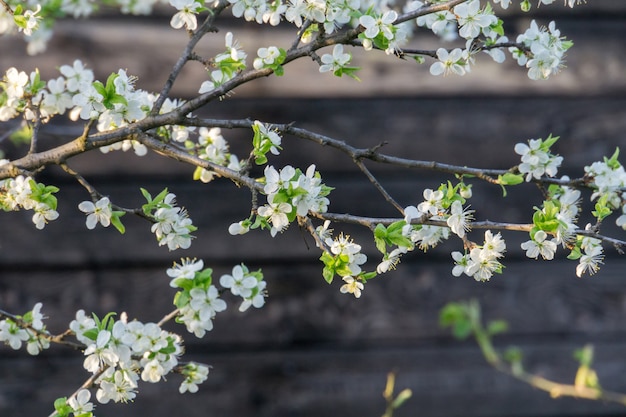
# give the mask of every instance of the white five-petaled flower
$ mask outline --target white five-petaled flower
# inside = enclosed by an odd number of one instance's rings
[[[473,210],[464,209],[460,201],[456,200],[458,201],[454,201],[450,208],[450,215],[446,221],[452,232],[461,238],[465,237],[465,233],[470,230],[470,224],[469,224],[473,217],[472,214]]]
[[[440,190],[433,191],[432,189],[425,189],[423,193],[424,201],[418,205],[417,210],[422,213],[426,213],[432,215],[437,215],[441,209],[441,205],[444,195],[442,191]]]
[[[236,296],[240,296],[244,298],[252,296],[252,289],[256,287],[258,283],[257,279],[251,275],[246,275],[242,266],[237,264],[233,269],[232,274],[225,274],[220,277],[220,284],[222,287],[230,289],[231,293]]]
[[[258,281],[257,284],[256,289],[250,297],[246,297],[243,301],[239,308],[239,312],[245,312],[250,306],[254,306],[256,308],[261,308],[265,303],[265,299],[266,293],[265,289],[267,284],[265,281]]]
[[[452,274],[456,277],[460,276],[461,274],[465,272],[468,265],[469,259],[469,255],[460,253],[459,251],[455,251],[450,254],[455,262],[455,266],[452,271]]]
[[[279,173],[273,166],[269,165],[264,169],[265,180],[264,193],[268,194],[268,195],[276,192],[281,189],[285,189],[288,188],[290,182],[295,175],[296,171],[292,166],[288,165],[282,168]]]
[[[36,228],[40,230],[44,228],[48,221],[57,219],[59,216],[58,212],[47,205],[43,203],[37,203],[33,209],[35,213],[32,218],[33,223],[35,224]]]
[[[72,65],[73,66],[65,65],[61,66],[59,70],[66,79],[66,87],[69,92],[77,92],[84,89],[91,84],[94,79],[93,71],[85,68],[81,60],[75,60]]]
[[[449,52],[444,48],[439,48],[437,51],[437,55],[438,61],[432,64],[430,68],[430,73],[433,75],[446,75],[452,73],[459,75],[463,75],[467,72],[465,68],[466,61],[464,57],[463,52],[460,48],[456,48]]]
[[[358,280],[350,276],[347,276],[342,278],[345,283],[341,286],[340,291],[342,293],[349,293],[353,294],[356,298],[360,298],[362,290],[364,289],[364,284]]]
[[[550,240],[546,240],[547,236],[544,230],[540,230],[535,233],[534,238],[521,244],[521,248],[526,251],[526,257],[537,259],[540,254],[544,260],[553,260],[557,247],[555,239]]]
[[[19,30],[23,30],[25,35],[30,36],[33,34],[33,30],[37,28],[41,17],[36,15],[41,11],[41,5],[37,3],[36,11],[28,10],[24,12],[23,16],[25,20],[25,28],[19,27]]]
[[[83,415],[89,413],[93,411],[93,405],[90,401],[91,395],[90,391],[86,389],[81,389],[73,396],[67,400],[67,406],[71,407],[72,411],[75,416]]]
[[[266,205],[259,207],[257,211],[260,216],[267,218],[272,225],[271,232],[272,238],[279,232],[283,231],[289,224],[288,214],[292,212],[293,208],[289,203],[282,202],[280,203],[274,203],[273,201],[269,201]]]
[[[368,39],[373,39],[380,33],[382,33],[384,37],[390,40],[394,38],[393,27],[392,25],[398,17],[397,12],[388,9],[382,16],[374,18],[374,17],[366,14],[361,16],[359,20],[360,25],[366,29],[364,33]]]
[[[332,54],[326,54],[322,55],[321,60],[323,64],[318,68],[320,73],[327,72],[331,71],[334,72],[342,68],[350,62],[351,56],[349,53],[344,53],[343,44],[338,44],[334,46]]]
[[[98,372],[103,366],[115,366],[119,360],[118,355],[110,349],[109,344],[111,337],[111,332],[104,330],[99,330],[96,341],[91,343],[84,352],[84,355],[87,356],[84,361],[83,366],[87,371],[94,373]]]
[[[186,376],[185,380],[180,384],[179,391],[181,394],[187,392],[194,393],[198,391],[198,385],[206,380],[209,372],[209,368],[207,366],[198,364],[192,362],[185,365],[181,373]]]
[[[103,197],[95,203],[88,201],[81,202],[78,207],[82,211],[87,214],[86,225],[89,230],[94,229],[99,222],[104,227],[108,227],[111,223],[112,212],[109,197]]]
[[[257,53],[258,57],[253,61],[253,67],[258,70],[263,68],[267,66],[273,65],[277,59],[280,55],[280,51],[276,46],[271,46],[267,48],[263,47],[258,49]]]
[[[26,342],[30,337],[28,332],[20,327],[16,324],[7,320],[2,320],[0,323],[0,341],[5,343],[9,345],[12,349],[17,350],[21,348],[22,342]]]
[[[193,288],[190,292],[191,298],[189,304],[198,313],[200,320],[205,321],[213,319],[217,313],[225,310],[227,306],[225,301],[219,298],[219,292],[215,286],[212,285],[206,290],[199,288]]]
[[[457,5],[454,9],[454,12],[457,18],[460,27],[459,34],[462,37],[466,39],[474,39],[480,34],[481,30],[488,27],[492,24],[497,23],[497,19],[494,15],[486,14],[480,10],[480,0],[472,0],[468,2]]]
[[[599,269],[604,257],[601,242],[599,239],[588,237],[584,237],[581,244],[581,248],[583,253],[579,260],[579,263],[576,268],[576,273],[578,277],[581,277],[586,271],[591,275],[595,274]],[[586,229],[590,229],[590,225],[587,225]]]
[[[174,29],[180,29],[183,25],[187,28],[185,29],[193,31],[197,28],[197,23],[196,14],[198,9],[202,8],[202,5],[194,0],[169,0],[170,4],[174,7],[179,10],[171,19],[170,24]]]
[[[23,71],[19,71],[15,68],[11,66],[6,72],[4,77],[6,82],[5,87],[5,91],[8,96],[9,101],[21,99],[24,94],[24,88],[29,80],[28,74]]]
[[[187,259],[181,259],[181,264],[174,263],[173,268],[168,268],[166,272],[168,276],[173,279],[170,282],[170,286],[174,288],[179,286],[175,283],[180,280],[193,280],[196,273],[203,269],[203,261],[199,260],[186,258]]]

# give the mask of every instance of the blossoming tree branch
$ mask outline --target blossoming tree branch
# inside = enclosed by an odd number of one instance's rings
[[[552,152],[557,135],[516,144],[511,151],[519,155],[519,163],[504,171],[409,159],[383,153],[383,147],[361,148],[349,143],[352,138],[332,138],[289,124],[278,124],[268,120],[207,119],[195,114],[208,103],[228,98],[238,87],[264,77],[282,75],[291,62],[303,59],[319,67],[320,77],[347,76],[358,86],[359,67],[352,65],[352,47],[387,56],[389,60],[413,59],[416,65],[429,65],[432,77],[461,76],[490,59],[501,64],[509,54],[533,81],[543,82],[563,69],[565,53],[572,45],[554,24],[533,21],[523,33],[511,34],[496,13],[513,5],[527,11],[555,0],[528,1],[492,0],[407,1],[403,4],[381,0],[221,0],[201,2],[190,0],[105,0],[101,5],[119,7],[122,13],[147,15],[157,6],[170,8],[172,30],[186,30],[189,40],[160,91],[146,92],[134,86],[139,74],[128,74],[123,68],[98,81],[87,63],[77,60],[60,66],[58,78],[42,80],[37,69],[29,74],[15,67],[5,68],[0,85],[0,121],[11,127],[2,139],[14,135],[27,138],[31,148],[21,158],[0,161],[0,207],[6,211],[30,211],[35,229],[43,229],[61,215],[84,215],[86,228],[112,227],[125,234],[124,216],[141,216],[154,234],[156,243],[173,251],[190,248],[197,228],[174,189],[152,195],[145,189],[137,190],[146,201],[141,207],[121,207],[113,195],[104,195],[72,166],[72,157],[89,152],[134,151],[138,158],[150,152],[193,166],[193,180],[209,183],[220,176],[250,190],[250,215],[224,226],[224,233],[242,236],[260,228],[279,240],[281,232],[295,223],[311,234],[320,252],[320,272],[325,281],[342,280],[340,291],[360,298],[369,281],[396,268],[405,254],[416,249],[427,251],[447,239],[456,240],[458,249],[449,254],[451,274],[486,281],[504,272],[506,244],[501,231],[521,232],[529,237],[521,246],[529,258],[551,260],[561,252],[574,262],[572,272],[579,276],[598,272],[607,249],[622,252],[623,237],[603,234],[602,225],[609,220],[626,229],[626,174],[619,160],[619,150],[600,161],[591,161],[576,179],[558,175],[564,157]],[[54,416],[92,416],[95,402],[127,402],[137,395],[140,381],[156,383],[172,371],[183,375],[180,392],[196,392],[209,373],[206,365],[182,361],[182,336],[161,329],[165,322],[174,320],[199,339],[212,329],[215,316],[227,308],[226,296],[240,298],[239,311],[262,307],[268,297],[264,275],[241,264],[217,279],[202,260],[182,258],[165,271],[175,292],[173,311],[157,323],[146,323],[113,312],[101,318],[79,309],[65,332],[53,335],[45,326],[41,302],[22,315],[0,310],[0,339],[14,349],[25,347],[33,356],[57,342],[82,351],[87,378],[81,388],[54,402]],[[316,167],[274,166],[270,161],[282,151],[285,136],[331,148],[348,156],[398,214],[389,218],[332,213],[333,184],[326,184]],[[56,19],[89,17],[99,6],[93,0],[0,0],[0,33],[25,36],[28,54],[42,53],[53,34]],[[537,185],[543,194],[525,224],[480,220],[480,210],[471,209],[472,185],[480,180],[505,189],[528,181]],[[449,181],[422,191],[422,198],[409,206],[401,206],[364,163],[368,161],[413,170],[434,170],[449,174]],[[253,24],[293,26],[293,42],[288,45],[270,45],[249,52],[233,33],[219,33],[221,16],[228,13]],[[57,213],[57,186],[38,182],[37,175],[54,164],[85,188],[85,200],[71,213]],[[170,93],[186,65],[204,65],[207,80],[197,86],[198,96],[183,101]],[[51,119],[64,117],[81,126],[83,134],[51,148],[40,137]],[[407,46],[413,32],[430,31],[440,38],[440,48],[422,51]],[[228,133],[236,129],[249,131],[249,154],[239,155],[230,152]],[[224,38],[224,51],[214,56],[201,56],[195,48],[205,36]],[[372,242],[356,242],[341,231],[342,224],[358,224],[372,231]],[[381,255],[376,259],[367,259],[362,245],[375,246]],[[594,202],[593,212],[584,214],[580,207],[583,198]],[[565,0],[565,6],[573,7],[581,1]]]

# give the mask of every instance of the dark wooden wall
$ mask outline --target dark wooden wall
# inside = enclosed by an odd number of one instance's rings
[[[190,251],[170,252],[157,246],[146,222],[128,217],[125,237],[110,229],[87,230],[75,205],[89,196],[55,168],[44,173],[42,180],[59,186],[59,220],[37,232],[26,213],[4,213],[0,219],[0,308],[20,314],[42,300],[51,332],[64,330],[78,308],[96,312],[123,311],[143,321],[156,321],[173,307],[165,269],[182,256],[201,257],[219,276],[241,261],[265,272],[270,296],[264,309],[241,314],[234,308],[217,316],[214,329],[201,341],[172,326],[186,338],[187,358],[213,365],[210,375],[198,394],[179,396],[176,375],[167,384],[142,384],[136,403],[126,406],[100,405],[97,416],[378,416],[383,410],[382,392],[387,371],[398,370],[398,387],[412,388],[414,395],[397,416],[553,416],[626,415],[626,407],[572,399],[556,399],[490,370],[473,344],[453,341],[437,324],[437,311],[448,301],[475,298],[482,301],[485,317],[508,319],[512,330],[500,339],[500,347],[515,344],[524,349],[527,369],[547,377],[571,383],[577,368],[571,352],[589,341],[596,346],[596,367],[604,388],[626,392],[626,260],[608,248],[606,264],[598,275],[578,279],[563,252],[554,262],[528,262],[518,245],[526,237],[506,234],[508,249],[505,272],[486,283],[451,276],[453,242],[426,254],[417,251],[406,256],[398,270],[370,282],[360,300],[339,293],[339,283],[325,284],[314,243],[295,227],[273,239],[261,231],[243,238],[227,235],[227,225],[248,215],[249,193],[221,180],[207,185],[189,181],[192,169],[153,155],[140,159],[124,153],[92,154],[70,160],[70,164],[121,206],[141,205],[140,186],[155,193],[168,185],[200,229]],[[482,58],[469,76],[437,79],[428,75],[428,65],[392,62],[376,53],[357,56],[364,69],[361,83],[319,74],[311,61],[288,67],[284,79],[266,78],[205,109],[210,117],[247,117],[273,122],[291,122],[364,147],[388,141],[385,152],[417,159],[504,169],[518,162],[512,146],[531,137],[562,136],[555,149],[565,157],[563,172],[579,176],[583,166],[626,144],[626,1],[590,0],[572,11],[559,6],[543,7],[534,15],[544,23],[557,18],[558,26],[575,44],[566,61],[569,68],[548,82],[531,82],[511,60],[499,67]],[[133,20],[108,15],[95,21],[62,21],[41,69],[44,77],[54,76],[54,67],[80,57],[103,76],[121,67],[139,76],[138,87],[157,90],[185,40],[181,31],[167,30],[168,14],[158,18]],[[53,399],[71,393],[86,377],[80,355],[56,347],[35,359],[3,347],[0,351],[0,416],[48,416]],[[273,164],[317,165],[327,183],[335,188],[330,210],[367,215],[393,213],[379,202],[376,191],[343,155],[286,136],[283,156]],[[541,195],[531,185],[512,190],[501,208],[499,188],[476,183],[472,207],[481,219],[528,222]],[[402,205],[419,203],[423,188],[434,188],[449,177],[369,165]],[[228,20],[222,31],[233,30],[251,57],[258,46],[290,42],[290,31],[279,27],[267,34],[264,28]],[[0,38],[0,67],[33,68],[37,60],[22,56],[22,44]],[[180,95],[194,94],[203,79],[201,68],[189,71],[175,87]],[[235,149],[245,149],[251,132],[223,132]],[[529,18],[511,10],[505,15],[508,27],[523,30]],[[75,127],[52,126],[49,144],[76,133]],[[200,47],[209,55],[222,49],[221,35]],[[363,243],[369,240],[367,231],[345,228]],[[415,44],[432,48],[432,38],[420,35]],[[378,257],[372,244],[368,246],[373,268]]]

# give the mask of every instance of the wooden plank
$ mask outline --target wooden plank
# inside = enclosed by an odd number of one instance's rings
[[[258,351],[225,353],[205,352],[192,355],[194,360],[208,362],[213,365],[208,379],[197,394],[180,396],[176,390],[181,378],[172,375],[167,382],[154,385],[141,383],[140,394],[133,403],[122,405],[99,405],[96,411],[101,416],[166,415],[207,416],[295,416],[304,417],[324,415],[360,416],[381,414],[384,406],[381,394],[384,387],[386,373],[394,369],[398,371],[397,389],[411,388],[414,396],[395,415],[401,416],[450,417],[499,416],[602,415],[624,411],[620,406],[598,402],[568,399],[551,399],[548,394],[533,389],[489,368],[474,347],[432,345],[372,350],[363,350],[358,348],[279,351]],[[0,383],[0,412],[7,417],[49,414],[52,401],[59,396],[68,395],[79,383],[75,370],[80,368],[82,361],[66,358],[22,358],[0,358],[0,368],[5,376]],[[529,355],[529,370],[566,382],[572,382],[575,368],[570,358],[569,345],[562,343],[551,343],[540,346],[521,346]],[[624,343],[598,345],[597,367],[602,382],[615,390],[626,389],[622,376],[626,368],[622,360]]]
[[[208,261],[237,263],[244,259],[261,262],[281,262],[290,258],[294,262],[317,259],[320,255],[311,238],[295,225],[283,233],[273,238],[265,231],[256,230],[245,236],[231,236],[227,230],[229,224],[247,218],[250,208],[250,194],[225,182],[208,185],[197,183],[164,183],[93,183],[115,202],[126,207],[140,207],[143,201],[138,187],[146,187],[154,195],[166,186],[177,195],[179,204],[186,208],[195,225],[199,228],[194,234],[196,238],[188,250],[168,251],[166,246],[159,246],[146,220],[128,215],[123,220],[127,228],[126,235],[120,235],[113,227],[88,230],[85,225],[85,217],[77,208],[79,202],[90,199],[85,191],[77,186],[63,185],[59,197],[60,218],[47,225],[44,231],[36,230],[31,221],[32,212],[2,213],[3,220],[0,224],[0,263],[10,268],[53,268],[93,266],[99,268],[118,265],[129,266],[159,264],[183,257],[200,257]],[[477,184],[475,189],[476,197],[470,200],[476,219],[506,222],[531,223],[534,205],[541,204],[541,195],[532,185],[525,185],[511,191],[507,198],[500,205],[501,193],[500,187]],[[356,182],[349,179],[329,178],[327,183],[335,187],[331,211],[366,216],[399,216],[393,208],[386,204],[372,185],[364,181]],[[438,187],[442,179],[420,179],[393,180],[384,184],[403,206],[421,203],[423,189]],[[335,233],[346,232],[364,247],[364,252],[371,257],[371,268],[375,267],[380,255],[375,249],[371,231],[363,227],[334,224]],[[510,232],[506,234],[509,258],[523,256],[519,244],[528,239],[526,234]],[[462,250],[460,239],[452,237],[448,243],[433,251],[433,256],[447,256],[450,250]],[[602,230],[618,237],[624,234],[611,228],[612,219]],[[469,238],[482,242],[484,231],[476,229]],[[34,253],[31,249],[35,240],[38,248]],[[414,190],[413,194],[407,194],[407,190]]]
[[[626,142],[626,99],[617,97],[575,98],[523,98],[513,97],[429,98],[408,98],[332,99],[228,99],[208,106],[197,115],[220,119],[256,119],[269,123],[288,123],[344,141],[354,146],[365,148],[387,143],[380,152],[408,158],[479,167],[507,169],[520,162],[513,149],[516,143],[552,134],[562,137],[553,149],[565,158],[562,169],[570,175],[580,176],[582,167],[613,153],[616,147]],[[138,158],[131,153],[115,152],[105,155],[96,152],[69,160],[70,165],[87,177],[127,178],[146,177],[190,178],[192,169],[183,164],[169,162],[157,156]],[[314,162],[325,178],[339,172],[342,177],[356,171],[354,165],[343,153],[289,136],[284,136],[282,157],[269,160],[276,166],[291,164],[305,168]],[[69,124],[60,119],[43,129],[41,146],[47,148],[82,134],[82,126]],[[223,129],[222,134],[230,144],[232,152],[244,159],[250,152],[252,133],[250,129]],[[21,157],[28,149],[18,151],[8,148],[8,158]],[[394,167],[369,164],[377,172],[390,172]],[[422,170],[408,175],[425,175]]]
[[[359,74],[362,82],[319,73],[317,65],[307,58],[289,65],[283,77],[269,77],[238,88],[236,94],[242,97],[304,97],[347,96],[356,97],[379,96],[441,96],[481,94],[499,95],[505,92],[518,95],[587,94],[615,94],[626,89],[626,82],[622,76],[626,63],[622,41],[625,37],[623,20],[612,14],[610,19],[564,19],[559,25],[563,34],[575,42],[575,46],[567,55],[568,69],[548,82],[535,82],[528,79],[524,68],[519,68],[510,57],[504,65],[492,63],[488,57],[482,55],[474,71],[463,77],[450,76],[443,79],[435,79],[429,75],[430,58],[427,64],[421,66],[407,61],[400,63],[380,52],[367,53],[357,48],[354,49],[354,65],[364,68]],[[25,56],[22,43],[4,39],[0,43],[0,49],[5,65],[31,70],[40,65],[43,78],[59,76],[55,68],[79,58],[97,71],[97,78],[104,79],[112,72],[124,67],[131,74],[139,76],[138,87],[158,92],[186,42],[186,33],[169,28],[165,21],[156,22],[140,19],[136,25],[134,20],[63,21],[58,24],[56,35],[45,55],[34,57]],[[267,31],[257,25],[229,26],[227,22],[220,34],[208,37],[199,47],[197,53],[210,58],[223,50],[223,33],[233,30],[252,61],[258,48],[273,45],[288,48],[293,41],[293,31],[284,25]],[[208,78],[201,64],[194,63],[182,73],[173,91],[174,96],[190,97],[196,94],[202,82]],[[409,44],[410,48],[431,49],[441,46],[430,33],[423,31]],[[525,19],[510,25],[522,33],[529,22]]]
[[[268,286],[269,297],[263,309],[238,313],[239,298],[224,294],[229,309],[216,317],[214,330],[204,340],[197,340],[181,326],[173,324],[167,328],[182,335],[186,346],[215,351],[229,351],[249,348],[284,349],[300,346],[322,346],[326,344],[370,348],[428,343],[448,337],[448,331],[438,328],[437,313],[447,302],[475,298],[481,302],[486,319],[505,319],[511,323],[511,333],[502,339],[516,343],[525,338],[547,341],[563,339],[582,344],[585,339],[596,338],[609,342],[622,340],[626,331],[623,318],[626,313],[626,290],[623,285],[624,259],[609,259],[596,276],[579,279],[575,276],[575,261],[535,262],[504,260],[505,271],[487,283],[478,283],[466,276],[456,278],[451,275],[452,261],[445,259],[438,261],[418,253],[406,257],[396,271],[371,281],[359,300],[339,292],[341,280],[327,286],[321,275],[321,264],[292,260],[290,264],[246,262],[250,268],[263,270]],[[156,322],[173,309],[172,301],[175,291],[168,286],[169,278],[164,274],[170,260],[163,258],[163,267],[105,269],[95,268],[77,270],[19,271],[4,270],[0,276],[0,304],[4,310],[22,314],[41,301],[50,331],[59,334],[66,329],[78,309],[103,315],[111,311],[127,313],[130,319]],[[230,272],[233,264],[206,261],[205,266],[214,268],[214,279]]]

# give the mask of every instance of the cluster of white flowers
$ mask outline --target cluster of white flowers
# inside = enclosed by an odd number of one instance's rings
[[[198,384],[200,384],[206,380],[208,376],[209,371],[209,367],[199,364],[192,362],[185,365],[181,371],[182,375],[185,375],[185,380],[180,384],[179,391],[181,394],[186,392],[195,393],[198,391]]]
[[[211,285],[207,289],[201,288],[192,288],[190,291],[190,299],[188,304],[180,309],[179,318],[186,326],[187,330],[195,335],[196,337],[201,338],[205,335],[206,331],[211,331],[213,328],[213,320],[218,312],[224,311],[227,307],[225,301],[219,298],[219,292],[215,286]]]
[[[590,237],[583,237],[580,244],[581,254],[579,259],[579,263],[576,268],[576,273],[578,277],[582,277],[585,272],[589,272],[590,276],[594,274],[599,270],[599,266],[602,262],[604,257],[603,253],[602,242],[598,239]]]
[[[473,211],[463,207],[461,200],[454,200],[446,209],[443,204],[444,200],[444,193],[441,189],[437,190],[425,189],[423,193],[424,201],[416,207],[412,206],[405,208],[405,220],[409,226],[412,219],[419,218],[426,216],[429,220],[445,220],[449,228],[454,233],[462,239],[470,228],[470,223],[473,218]],[[434,227],[448,231],[445,227],[432,226],[426,227],[426,231],[423,232],[424,226],[415,228],[413,227],[407,227],[407,235],[414,244],[420,244],[420,249],[425,249],[430,246],[434,247],[438,243],[441,238],[447,239],[448,233],[439,234],[439,239],[433,242],[433,238],[438,234],[433,234],[431,229]],[[466,198],[471,197],[471,190],[467,189],[462,192]]]
[[[577,223],[580,210],[581,191],[570,187],[563,186],[557,187],[553,194],[553,198],[558,201],[558,212],[555,217],[559,221],[559,225],[556,231],[556,243],[565,246],[574,239],[574,231],[578,228]],[[569,179],[566,175],[563,179]],[[545,211],[545,206],[543,210]]]
[[[326,33],[333,33],[336,28],[348,23],[351,19],[351,13],[358,9],[360,5],[360,0],[331,0],[327,1],[317,0],[297,0],[268,2],[263,0],[228,0],[232,5],[232,14],[236,17],[242,17],[247,21],[255,21],[260,24],[265,23],[275,26],[279,24],[282,18],[300,28],[305,21],[311,21],[317,24],[323,24]]]
[[[466,234],[470,229],[474,211],[462,206],[466,198],[471,198],[471,188],[462,183],[452,189],[450,184],[444,184],[438,190],[424,189],[423,194],[424,200],[416,206],[409,206],[404,209],[404,219],[400,232],[400,236],[396,236],[391,239],[396,246],[393,250],[387,251],[379,248],[383,254],[383,258],[377,267],[377,273],[381,274],[395,268],[400,261],[401,256],[417,247],[425,251],[438,245],[441,241],[449,238],[450,231],[462,239],[465,239]],[[412,224],[414,219],[420,219],[419,223],[427,221],[445,221],[448,227],[425,224]],[[453,191],[454,198],[450,199],[450,191]],[[390,233],[388,228],[386,233]],[[448,193],[447,197],[444,193]]]
[[[200,338],[213,329],[213,320],[218,313],[226,310],[227,306],[226,302],[220,298],[220,291],[212,282],[212,270],[208,269],[203,270],[204,264],[202,260],[182,259],[180,264],[175,263],[173,267],[167,270],[167,274],[171,279],[170,286],[180,290],[175,299],[175,303],[179,309],[176,321],[184,324],[189,332]],[[245,312],[251,305],[259,309],[265,304],[266,290],[266,283],[260,270],[252,272],[243,264],[234,266],[231,274],[225,274],[221,276],[219,282],[222,287],[229,290],[234,295],[243,299],[238,311]]]
[[[22,32],[27,43],[27,52],[31,55],[35,55],[44,51],[52,34],[53,19],[68,15],[75,18],[88,17],[100,6],[95,0],[30,0],[26,1],[18,0],[5,0],[6,4],[13,9],[13,14],[9,13],[4,7],[0,7],[0,35],[11,34]],[[167,0],[109,0],[107,6],[119,6],[122,13],[138,15],[149,15],[157,3],[167,3]],[[45,11],[46,15],[41,12]]]
[[[471,249],[469,253],[463,254],[457,251],[451,253],[456,265],[453,269],[452,274],[457,277],[464,273],[478,281],[487,281],[492,277],[494,273],[501,273],[503,266],[499,260],[503,255],[506,249],[506,245],[499,232],[494,235],[489,229],[485,233],[484,245],[478,246]]]
[[[421,27],[427,27],[444,40],[453,40],[460,36],[467,40],[466,49],[457,48],[449,50],[440,47],[437,51],[438,61],[431,65],[430,72],[434,75],[444,75],[452,73],[462,75],[470,71],[475,40],[484,34],[485,40],[484,45],[489,47],[485,50],[497,63],[504,62],[505,56],[501,49],[490,47],[501,43],[508,42],[508,38],[502,35],[499,19],[493,14],[491,7],[487,6],[482,8],[479,0],[473,0],[458,5],[451,11],[446,10],[418,17],[415,22]],[[522,49],[510,46],[509,51],[516,58],[518,65],[528,67],[528,77],[534,80],[547,78],[551,75],[558,72],[563,65],[564,55],[571,45],[571,42],[564,40],[552,21],[547,28],[541,27],[533,20],[529,28],[515,40],[526,47]],[[411,11],[423,7],[425,3],[421,1],[410,1],[404,10]],[[498,0],[502,8],[507,9],[511,0]],[[571,1],[569,7],[574,7]]]
[[[348,293],[352,294],[357,298],[361,297],[361,292],[364,288],[363,282],[357,278],[362,271],[361,266],[367,262],[367,256],[361,252],[361,246],[353,241],[349,236],[342,234],[334,238],[327,234],[327,223],[324,228],[318,230],[319,237],[327,236],[324,243],[330,248],[330,252],[336,257],[342,259],[345,266],[340,273],[342,279],[345,283],[341,286],[340,291],[343,293]]]
[[[49,340],[45,337],[39,337],[46,331],[43,321],[44,317],[41,311],[42,303],[37,303],[30,312],[18,318],[23,322],[29,326],[25,328],[13,320],[9,319],[0,320],[0,342],[5,343],[15,350],[19,350],[25,342],[26,348],[29,354],[33,355],[37,355],[43,350],[49,348]]]
[[[544,203],[541,209],[537,208],[533,219],[535,226],[530,233],[530,240],[522,243],[521,248],[526,251],[526,257],[536,259],[540,256],[545,260],[553,260],[559,243],[565,248],[571,248],[575,246],[578,215],[580,210],[580,200],[581,194],[580,190],[565,186],[552,185],[549,191],[550,199]],[[553,235],[552,239],[548,239],[549,235]],[[562,179],[569,180],[568,176]]]
[[[418,27],[426,27],[431,30],[434,34],[447,41],[452,41],[458,37],[458,26],[455,15],[448,10],[437,12],[421,16],[416,19],[416,23]],[[406,12],[416,10],[424,6],[424,2],[420,1],[411,1],[407,3]]]
[[[622,201],[626,198],[626,193],[622,192],[626,185],[626,172],[621,164],[616,161],[612,163],[608,160],[594,162],[592,165],[584,167],[585,175],[593,180],[593,184],[596,188],[590,199],[594,200],[604,198],[611,209],[617,209],[622,205]]]
[[[243,300],[239,308],[239,312],[244,312],[251,306],[259,309],[265,305],[266,289],[267,283],[263,280],[263,276],[260,271],[250,272],[246,266],[242,264],[234,267],[231,274],[225,274],[220,277],[220,285],[225,288],[229,289],[233,296],[241,297]]]
[[[229,145],[221,133],[221,129],[217,127],[211,128],[201,127],[198,131],[198,141],[197,154],[200,159],[206,160],[221,166],[225,166],[230,169],[239,172],[243,167],[246,161],[240,161],[237,156],[229,152]],[[211,182],[218,174],[214,171],[201,167],[197,167],[194,173],[194,178],[205,183]]]
[[[560,36],[560,32],[555,26],[555,22],[550,22],[548,27],[539,27],[537,23],[533,20],[529,28],[525,33],[521,34],[517,37],[516,41],[525,45],[528,50],[532,53],[530,60],[525,51],[515,47],[510,48],[510,52],[516,57],[519,65],[525,65],[528,69],[528,77],[533,80],[546,79],[551,75],[558,73],[563,66],[564,53],[573,45]]]
[[[326,197],[331,190],[321,182],[321,177],[315,169],[315,165],[309,166],[305,173],[288,165],[278,171],[273,166],[267,165],[264,171],[264,187],[263,191],[267,196],[267,203],[257,209],[258,216],[270,225],[270,232],[272,236],[285,230],[296,216],[307,216],[308,212],[321,213],[326,213],[329,201]],[[229,227],[230,234],[242,234],[248,231],[249,227],[240,222]]]
[[[177,321],[184,323],[188,331],[199,338],[203,337],[207,331],[213,330],[213,320],[218,312],[224,311],[227,307],[226,302],[219,298],[219,292],[215,286],[208,284],[208,287],[204,282],[194,283],[197,274],[200,273],[204,265],[202,260],[198,260],[182,259],[180,264],[175,263],[173,267],[167,270],[167,274],[171,279],[170,286],[174,288],[179,288],[187,292],[188,296],[186,301],[183,305],[179,307],[179,314]]]
[[[241,48],[238,41],[234,38],[232,33],[228,32],[225,36],[225,44],[226,50],[215,57],[213,61],[217,69],[210,72],[210,80],[204,81],[201,85],[199,91],[200,94],[206,93],[212,91],[231,79],[240,71],[245,69],[247,54]]]
[[[559,167],[564,159],[560,156],[554,155],[550,153],[550,146],[552,142],[551,138],[545,140],[539,139],[530,139],[527,145],[523,143],[516,144],[514,149],[517,154],[521,155],[521,159],[522,163],[518,166],[520,173],[525,174],[525,181],[530,181],[534,178],[539,179],[545,175],[552,177],[556,175]]]
[[[359,17],[359,24],[365,28],[363,42],[363,46],[365,50],[371,50],[377,37],[382,36],[383,42],[388,43],[392,42],[395,38],[397,29],[393,24],[399,16],[394,10],[389,10],[379,15],[375,15],[365,14]],[[385,52],[392,54],[395,48],[391,47]]]
[[[43,229],[48,222],[57,219],[59,214],[56,210],[56,198],[50,194],[59,190],[54,187],[47,187],[39,185],[31,178],[19,175],[14,178],[9,178],[4,180],[0,180],[0,208],[8,211],[13,210],[33,210],[32,222],[34,223],[37,229]],[[4,160],[0,160],[0,166],[7,164],[10,161]],[[41,191],[46,189],[49,191]]]
[[[175,201],[176,196],[172,193],[168,193],[165,197],[163,201],[159,203],[157,208],[153,215],[155,222],[150,229],[156,236],[159,246],[167,245],[169,250],[174,250],[179,248],[186,249],[190,247],[192,238],[191,233],[196,230],[185,209],[177,206]]]
[[[105,85],[98,81],[94,81],[93,71],[85,67],[81,60],[75,60],[72,65],[62,65],[59,69],[61,76],[46,82],[41,81],[38,72],[34,71],[29,75],[12,67],[7,70],[0,85],[4,91],[5,100],[0,100],[0,121],[10,120],[22,112],[29,121],[39,118],[45,122],[54,116],[65,114],[69,109],[69,117],[73,120],[97,120],[97,130],[106,131],[124,126],[130,123],[144,118],[154,102],[154,96],[142,90],[136,90],[133,85],[136,78],[128,76],[123,69],[110,76]],[[147,147],[134,140],[126,140],[109,146],[102,147],[101,151],[105,153],[111,150],[120,149],[124,150],[133,149],[138,156],[147,154]]]
[[[163,330],[155,323],[144,323],[135,320],[128,322],[124,313],[120,320],[113,321],[107,318],[98,323],[94,318],[86,316],[83,310],[79,310],[69,327],[74,333],[77,339],[86,345],[83,367],[93,374],[101,373],[95,382],[98,387],[96,398],[101,403],[130,401],[135,398],[139,379],[153,383],[158,382],[178,365],[178,357],[183,353],[182,341],[178,335]]]

